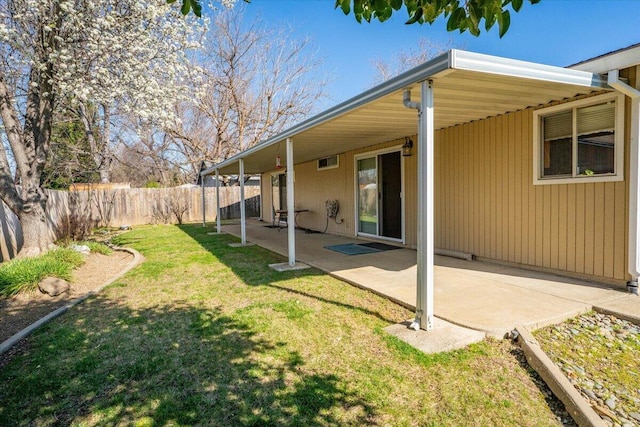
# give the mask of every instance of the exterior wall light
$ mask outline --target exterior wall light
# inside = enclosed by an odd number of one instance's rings
[[[404,157],[408,157],[412,156],[413,141],[408,137],[405,137],[405,142],[402,146],[402,154]]]

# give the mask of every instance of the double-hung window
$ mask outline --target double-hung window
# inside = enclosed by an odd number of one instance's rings
[[[624,94],[607,94],[598,96],[541,109],[534,111],[534,184],[554,184],[572,182],[597,181],[618,181],[623,179]]]

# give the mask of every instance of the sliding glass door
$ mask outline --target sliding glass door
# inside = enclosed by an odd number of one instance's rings
[[[365,157],[357,158],[357,199],[358,233],[394,239],[402,240],[402,178],[401,155],[399,150]]]
[[[378,197],[377,182],[377,157],[361,159],[357,160],[358,187],[358,231],[361,233],[376,235],[378,234],[378,205],[377,201]]]
[[[283,210],[287,208],[287,202],[286,179],[286,173],[278,173],[276,174],[272,174],[271,178],[272,194],[272,204],[274,210]]]

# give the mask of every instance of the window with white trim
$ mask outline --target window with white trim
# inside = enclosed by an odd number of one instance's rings
[[[339,167],[339,164],[338,155],[334,155],[328,157],[322,158],[317,160],[317,169],[320,170],[330,169]]]
[[[617,181],[623,179],[623,163],[624,149],[623,145],[624,123],[624,94],[606,94],[534,111],[534,184],[552,184],[589,181]]]

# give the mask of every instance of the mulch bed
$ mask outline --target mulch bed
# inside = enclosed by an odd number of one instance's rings
[[[133,259],[133,255],[124,251],[114,251],[110,256],[94,253],[88,255],[85,264],[74,271],[70,290],[56,297],[51,297],[38,291],[25,295],[20,295],[8,299],[0,300],[0,342],[3,342],[24,328],[60,307],[73,300],[84,295],[103,284],[123,270]]]

